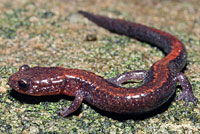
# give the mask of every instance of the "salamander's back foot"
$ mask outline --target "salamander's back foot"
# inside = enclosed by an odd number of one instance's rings
[[[196,107],[198,99],[194,96],[193,92],[185,91],[184,91],[179,95],[178,100],[179,101],[184,100],[185,102],[185,104],[183,105],[188,106],[188,103],[191,102],[192,102]]]
[[[198,99],[194,96],[192,89],[192,87],[188,79],[183,73],[179,72],[178,74],[177,72],[177,77],[176,77],[180,84],[182,88],[182,93],[180,93],[178,100],[181,101],[179,100],[184,100],[185,102],[185,106],[187,106],[189,102],[192,102],[196,107]]]
[[[135,71],[125,72],[113,78],[107,79],[108,82],[109,80],[109,82],[118,86],[121,86],[121,84],[129,80],[144,80],[147,74],[147,71],[145,70],[133,70]]]

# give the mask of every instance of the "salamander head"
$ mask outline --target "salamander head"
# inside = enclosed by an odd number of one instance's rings
[[[60,93],[60,85],[63,85],[63,78],[62,80],[56,71],[57,70],[56,67],[49,68],[43,67],[35,67],[31,68],[27,65],[24,65],[20,67],[19,71],[9,77],[8,83],[10,87],[18,92],[34,96],[51,95],[55,95]]]

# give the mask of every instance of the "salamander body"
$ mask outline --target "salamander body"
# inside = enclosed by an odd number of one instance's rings
[[[172,35],[168,33],[149,27],[139,24],[126,21],[125,20],[115,19],[89,13],[88,12],[80,11],[81,14],[98,25],[114,33],[131,37],[158,47],[166,53],[166,56],[162,59],[153,64],[149,70],[141,70],[126,72],[110,79],[106,79],[91,72],[85,70],[61,68],[62,67],[35,67],[31,68],[27,65],[21,66],[18,72],[10,76],[8,84],[15,90],[21,93],[35,96],[54,95],[62,94],[76,97],[69,108],[64,108],[59,112],[63,117],[67,116],[78,109],[82,102],[84,100],[93,105],[103,110],[119,113],[143,113],[157,108],[167,101],[174,94],[176,87],[176,83],[179,82],[182,87],[182,92],[179,96],[179,100],[184,100],[186,106],[189,102],[193,102],[195,106],[197,103],[197,99],[193,94],[191,84],[185,75],[180,72],[186,64],[187,52],[182,42]],[[120,85],[130,79],[137,80],[143,80],[143,84],[138,87],[125,88]]]

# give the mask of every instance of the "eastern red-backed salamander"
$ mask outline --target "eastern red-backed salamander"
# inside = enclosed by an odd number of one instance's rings
[[[153,64],[151,68],[147,71],[142,70],[127,72],[120,75],[114,78],[106,79],[88,71],[76,69],[67,69],[59,67],[35,67],[31,68],[27,65],[21,66],[18,72],[10,76],[8,83],[13,89],[21,93],[35,96],[52,95],[64,94],[70,96],[76,96],[69,108],[63,108],[59,113],[64,117],[77,110],[81,104],[83,100],[103,110],[119,113],[143,113],[157,108],[164,103],[174,94],[177,82],[179,82],[182,87],[182,92],[179,96],[178,100],[184,100],[187,107],[189,101],[196,105],[198,99],[194,97],[190,82],[184,74],[180,72],[183,68],[185,66],[187,54],[184,45],[175,37],[165,32],[153,28],[119,19],[114,19],[89,13],[88,12],[80,11],[80,13],[98,25],[114,33],[128,36],[136,39],[140,41],[146,42],[156,46],[163,50],[167,55],[162,59]],[[143,80],[143,84],[141,86],[128,88],[121,87],[122,83],[132,79]]]

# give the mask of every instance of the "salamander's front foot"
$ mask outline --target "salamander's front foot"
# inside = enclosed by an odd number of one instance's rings
[[[71,104],[69,108],[63,107],[62,110],[59,111],[59,113],[63,116],[61,117],[65,117],[77,110],[80,106],[83,100],[83,94],[81,92],[77,92],[77,93],[74,100]]]
[[[197,104],[198,99],[194,96],[193,92],[185,91],[184,91],[181,93],[180,94],[178,98],[178,101],[183,100],[185,101],[185,104],[183,105],[188,106],[188,103],[191,102],[196,106]]]
[[[59,111],[57,112],[63,117],[67,117],[70,113],[71,112],[67,109],[69,108],[64,107]]]

